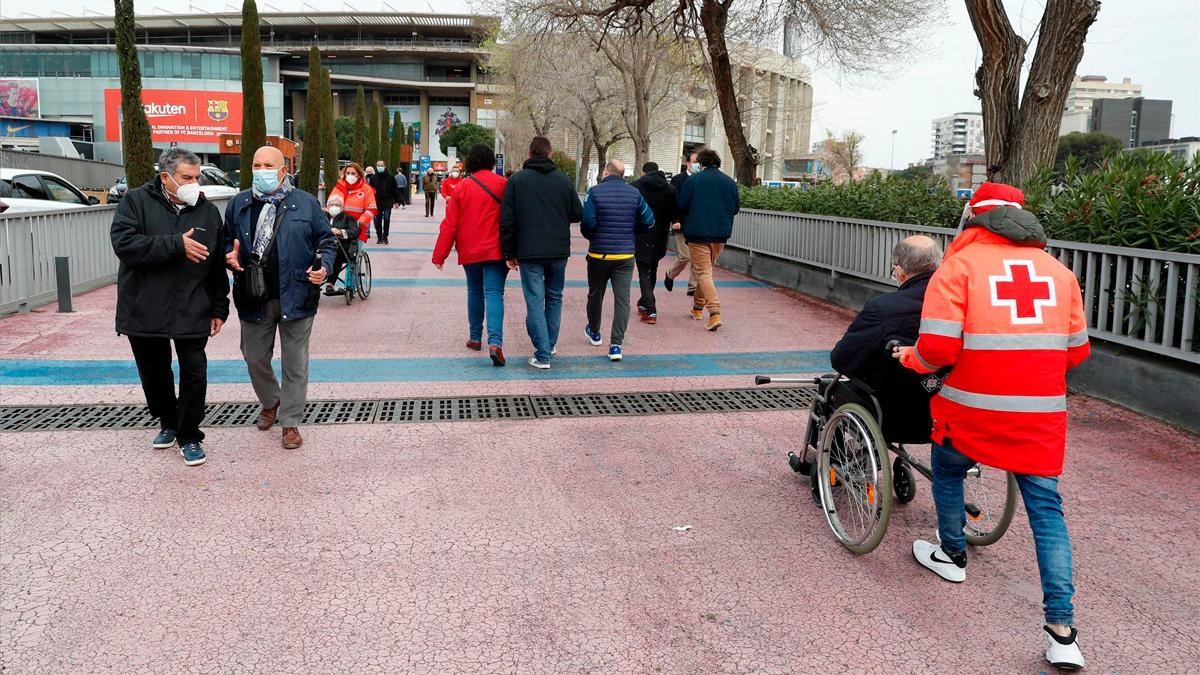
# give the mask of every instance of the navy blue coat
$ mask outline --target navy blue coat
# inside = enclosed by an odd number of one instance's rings
[[[680,191],[678,205],[681,212],[682,232],[689,243],[723,243],[732,235],[733,220],[740,207],[740,195],[736,182],[715,167],[709,167],[689,177]]]
[[[625,182],[622,176],[608,176],[589,190],[584,201],[581,230],[584,237],[590,240],[589,253],[632,256],[635,252],[635,232],[640,229],[649,231],[655,224],[654,214],[650,207],[637,189]]]
[[[335,238],[331,231],[329,221],[316,197],[299,189],[295,189],[279,204],[284,213],[276,232],[275,251],[279,258],[281,319],[287,321],[301,319],[316,315],[316,306],[308,306],[310,291],[313,287],[307,276],[313,264],[317,250],[321,251],[321,263],[328,275],[331,271],[336,251]],[[237,194],[228,204],[225,213],[225,252],[232,251],[235,238],[240,242],[239,261],[244,268],[248,263],[253,243],[256,223],[252,222],[251,212],[252,196],[251,189]],[[239,318],[244,321],[259,322],[264,320],[262,307],[248,302],[239,291],[238,273],[234,273],[233,295]]]

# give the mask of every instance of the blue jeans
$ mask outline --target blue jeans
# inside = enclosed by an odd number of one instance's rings
[[[1042,587],[1045,619],[1047,623],[1073,625],[1074,620],[1072,598],[1074,594],[1071,547],[1062,509],[1062,500],[1058,490],[1058,478],[1052,477],[1014,474],[1021,492],[1034,538]],[[967,473],[976,463],[956,450],[947,441],[946,445],[933,444],[931,459],[933,477],[932,490],[938,517],[939,536],[946,551],[956,553],[966,551],[966,542],[963,530],[965,524],[964,491],[963,482]]]
[[[485,316],[485,310],[489,346],[503,347],[504,302],[503,298],[506,279],[509,271],[507,265],[501,261],[490,261],[463,265],[467,280],[469,339],[473,341],[481,341]]]
[[[525,301],[527,306],[526,327],[534,347],[537,360],[544,363],[550,363],[551,353],[558,340],[561,317],[563,292],[568,258],[551,258],[553,259],[519,260],[519,267]]]

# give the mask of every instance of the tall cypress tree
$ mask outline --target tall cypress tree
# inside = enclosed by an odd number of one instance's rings
[[[151,129],[146,116],[142,100],[142,87],[140,70],[135,43],[135,25],[133,0],[115,0],[115,35],[120,74],[121,94],[121,134],[123,159],[129,187],[138,187],[152,180],[155,174],[154,165],[155,160],[151,137]]]
[[[388,158],[388,164],[393,173],[400,169],[400,148],[406,134],[400,111],[395,111],[392,127]]]
[[[320,95],[323,101],[324,110],[323,117],[327,121],[322,130],[322,153],[325,159],[324,180],[327,193],[331,191],[338,180],[339,166],[339,159],[336,135],[336,122],[338,117],[334,109],[331,84],[331,76],[328,68],[322,68],[322,74],[320,80]]]
[[[314,195],[319,192],[320,173],[321,143],[326,122],[323,115],[325,103],[322,90],[322,71],[319,49],[314,45],[310,50],[305,127],[298,184],[299,188]]]
[[[377,102],[372,101],[368,112],[368,125],[366,149],[366,154],[363,161],[364,166],[373,164],[378,159],[379,153],[379,138],[380,134],[379,125],[379,107]]]
[[[381,104],[378,109],[379,117],[379,126],[380,130],[378,152],[378,156],[375,161],[388,159],[390,142],[390,127],[386,107]]]
[[[364,89],[361,85],[357,88],[356,99],[356,106],[354,124],[354,137],[351,161],[364,165],[364,156],[366,149],[366,109]]]
[[[242,11],[241,55],[243,104],[240,169],[240,183],[242,190],[251,186],[253,157],[256,150],[266,143],[265,114],[263,99],[263,81],[261,40],[258,13],[255,0],[244,0]]]

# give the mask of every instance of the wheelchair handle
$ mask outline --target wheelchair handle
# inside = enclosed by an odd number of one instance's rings
[[[898,339],[892,339],[887,342],[885,346],[885,353],[890,355],[897,349],[904,346],[908,346],[902,341]]]
[[[768,376],[756,375],[754,381],[755,385],[774,384],[820,384],[821,378],[773,378]]]

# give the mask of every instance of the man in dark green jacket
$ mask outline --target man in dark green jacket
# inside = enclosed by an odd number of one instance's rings
[[[732,234],[733,219],[740,209],[740,194],[736,183],[720,170],[721,160],[715,151],[705,149],[698,154],[697,159],[701,170],[687,179],[678,197],[678,205],[681,212],[682,229],[692,260],[694,278],[696,285],[693,307],[690,312],[692,319],[704,320],[704,309],[708,310],[707,330],[715,331],[722,325],[721,305],[713,280],[713,268],[726,242]]]

